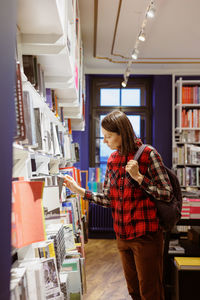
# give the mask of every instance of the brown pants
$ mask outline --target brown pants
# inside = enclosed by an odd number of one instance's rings
[[[163,248],[164,244],[163,239],[163,233],[164,232],[160,231],[155,233],[150,233],[144,236],[130,240],[124,240],[118,239],[117,243],[121,258],[128,289],[129,293],[134,300],[164,300],[164,293],[162,281],[163,265]]]

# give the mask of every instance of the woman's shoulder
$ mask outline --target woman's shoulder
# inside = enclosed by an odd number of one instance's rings
[[[115,152],[112,152],[108,159],[108,163],[109,163],[116,159],[117,157],[118,159],[119,153],[118,151],[113,151]]]
[[[108,159],[107,163],[108,165],[111,164],[118,164],[122,163],[125,159],[125,157],[120,154],[119,151],[114,151],[114,153],[113,151]]]
[[[143,152],[147,154],[148,155],[153,159],[154,157],[158,159],[161,159],[161,155],[159,153],[156,149],[157,148],[155,148],[151,145],[146,145],[146,146]]]

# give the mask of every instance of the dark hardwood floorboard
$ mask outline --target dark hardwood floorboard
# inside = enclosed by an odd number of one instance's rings
[[[117,249],[116,240],[108,239],[105,240],[101,239],[89,239],[88,243],[85,245],[86,267],[87,293],[83,296],[83,300],[130,300],[131,298],[128,294],[127,288],[124,276],[119,254]]]

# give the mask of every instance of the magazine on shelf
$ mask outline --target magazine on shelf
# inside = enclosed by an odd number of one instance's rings
[[[52,257],[52,258],[45,259],[41,261],[42,263],[43,272],[44,276],[44,282],[46,299],[60,299],[57,297],[59,297],[61,292],[60,288],[60,284],[58,276],[58,273],[56,265],[55,258]]]

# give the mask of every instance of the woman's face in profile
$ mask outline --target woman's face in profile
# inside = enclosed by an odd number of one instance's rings
[[[111,150],[119,150],[121,148],[122,140],[121,135],[116,134],[118,133],[108,131],[103,128],[102,127],[102,131],[104,138],[104,140],[103,140]]]

